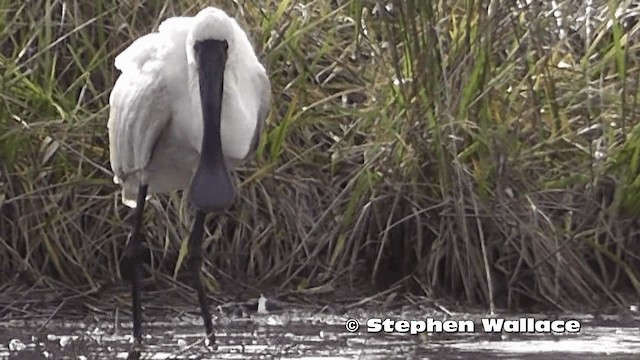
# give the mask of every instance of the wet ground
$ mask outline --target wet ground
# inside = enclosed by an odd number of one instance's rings
[[[640,359],[640,317],[634,307],[623,315],[594,317],[586,315],[556,315],[526,314],[503,317],[499,315],[456,313],[440,310],[426,310],[408,306],[395,311],[377,312],[371,309],[352,309],[338,315],[305,310],[281,309],[275,313],[260,314],[254,313],[216,314],[217,351],[207,348],[204,343],[201,322],[194,308],[187,309],[192,313],[146,314],[144,323],[145,339],[144,359],[438,359],[606,359]],[[90,316],[59,319],[13,319],[0,321],[0,359],[125,359],[130,346],[130,320],[127,313],[116,311],[111,315]],[[366,321],[372,318],[380,318],[379,324],[372,323],[373,328],[384,325],[383,319],[415,321],[391,325],[389,320],[386,325],[408,333],[370,332]],[[516,322],[503,323],[503,332],[487,332],[491,317],[497,326],[500,319],[516,319]],[[548,327],[565,331],[535,333],[536,328],[543,331]],[[355,321],[349,321],[350,331],[346,327],[348,318],[357,320],[360,326],[354,331]],[[456,327],[462,331],[446,332]],[[553,323],[540,320],[563,320]]]

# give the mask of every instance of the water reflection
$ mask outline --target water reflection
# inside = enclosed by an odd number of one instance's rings
[[[361,312],[346,316],[290,312],[278,314],[256,315],[239,318],[221,316],[216,320],[219,348],[213,352],[205,347],[199,319],[196,315],[145,323],[150,334],[145,335],[145,359],[182,359],[199,358],[232,359],[399,359],[412,358],[435,359],[460,359],[476,357],[506,359],[599,359],[603,358],[628,359],[640,359],[640,331],[637,325],[640,319],[632,317],[603,319],[596,320],[588,316],[567,315],[566,319],[578,319],[582,325],[578,333],[549,334],[523,333],[487,333],[482,330],[482,319],[489,316],[469,314],[431,314],[404,312],[398,314]],[[32,336],[42,324],[37,321],[8,321],[0,324],[0,358],[30,359],[35,358],[64,359],[125,359],[130,341],[130,324],[125,322],[116,324],[113,319],[103,318],[90,323],[79,321],[51,321],[46,328],[46,334],[37,337]],[[422,333],[417,335],[379,332],[370,334],[367,330],[366,320],[373,317],[396,319],[427,319],[472,320],[475,324],[475,332],[457,333]],[[352,317],[359,320],[360,328],[354,332],[346,331],[345,321]],[[521,316],[549,320],[549,316],[527,314],[508,318],[518,320]]]

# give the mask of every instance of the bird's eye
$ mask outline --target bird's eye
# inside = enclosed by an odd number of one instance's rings
[[[228,42],[225,41],[224,44],[224,49],[227,50],[228,50]]]

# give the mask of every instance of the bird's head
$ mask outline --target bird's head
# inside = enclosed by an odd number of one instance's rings
[[[234,43],[234,20],[226,14],[223,10],[213,7],[207,7],[199,12],[194,18],[193,24],[187,36],[186,47],[187,56],[189,64],[197,65],[198,60],[196,50],[197,44],[206,41],[215,40],[227,43],[227,48]]]

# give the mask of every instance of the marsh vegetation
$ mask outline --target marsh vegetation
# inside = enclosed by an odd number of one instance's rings
[[[274,103],[256,158],[237,173],[241,200],[223,216],[209,219],[205,239],[207,287],[222,296],[284,294],[306,299],[344,297],[354,288],[360,295],[413,293],[485,308],[515,309],[536,306],[560,310],[617,307],[640,294],[638,215],[640,208],[640,132],[638,125],[638,9],[630,2],[607,2],[403,1],[318,0],[312,1],[212,1],[236,16],[249,30],[272,79]],[[22,2],[0,1],[0,277],[4,290],[18,286],[83,294],[107,294],[112,285],[122,283],[120,262],[132,212],[120,204],[118,188],[112,183],[107,142],[108,96],[115,77],[114,56],[137,37],[155,29],[165,17],[196,13],[208,1],[78,1],[38,0]],[[157,286],[179,287],[192,213],[181,193],[153,197],[145,213],[145,236],[149,249],[146,268]],[[0,317],[13,311],[5,306]]]

